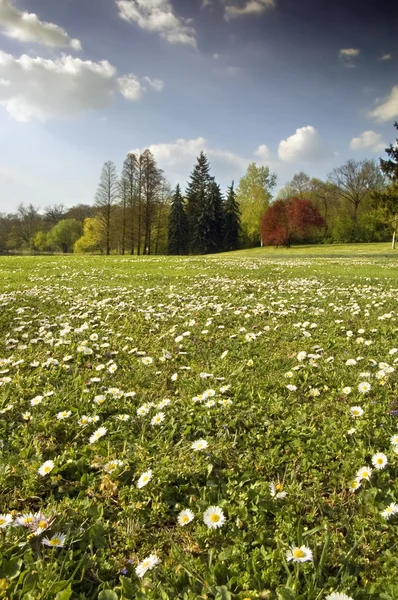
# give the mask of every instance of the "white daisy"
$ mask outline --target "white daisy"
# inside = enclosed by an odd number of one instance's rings
[[[190,523],[194,518],[194,513],[189,509],[183,509],[179,514],[177,518],[178,522],[180,526],[184,526]]]
[[[0,514],[0,529],[6,528],[9,525],[13,522],[13,517],[9,514]]]
[[[326,600],[353,600],[353,598],[349,596],[344,593],[336,592],[334,592],[326,596]]]
[[[364,414],[364,410],[359,406],[354,406],[350,408],[350,410],[351,416],[355,417],[359,417],[363,415]]]
[[[160,425],[165,418],[165,414],[162,412],[158,412],[160,413],[155,414],[152,419],[151,422],[152,425]]]
[[[388,460],[387,456],[383,453],[379,452],[379,453],[374,454],[372,458],[372,463],[375,468],[379,470],[380,470],[384,469],[388,462]]]
[[[115,471],[118,468],[122,467],[124,463],[120,460],[116,459],[109,462],[104,465],[104,471],[107,473],[111,473]]]
[[[154,567],[160,563],[160,559],[154,554],[151,554],[150,556],[145,559],[136,567],[135,571],[138,577],[142,578],[148,570],[152,570]]]
[[[104,427],[100,427],[90,436],[89,440],[89,443],[92,444],[99,440],[102,437],[106,435],[107,431],[108,430]]]
[[[56,547],[61,548],[63,547],[65,542],[66,536],[65,534],[54,534],[51,539],[47,538],[43,538],[42,542],[40,542],[44,545],[51,547]]]
[[[362,382],[358,384],[358,391],[361,393],[367,393],[371,388],[370,384],[367,382]]]
[[[140,489],[148,484],[152,477],[152,471],[150,468],[149,470],[143,473],[140,477],[137,483],[137,487]]]
[[[71,415],[71,411],[70,410],[68,411],[64,411],[60,412],[57,414],[57,418],[58,420],[62,420],[67,418]]]
[[[42,476],[44,476],[50,473],[54,467],[54,463],[52,460],[48,460],[42,464],[38,470],[38,473]]]
[[[287,551],[286,556],[288,561],[301,562],[312,561],[312,551],[306,546],[303,545],[300,547],[293,546]]]
[[[217,506],[211,506],[203,513],[203,521],[209,529],[215,529],[220,528],[224,525],[225,521],[225,517],[221,508]]]
[[[349,487],[349,491],[354,492],[361,487],[361,479],[357,477],[351,482]]]
[[[393,502],[383,511],[381,513],[382,516],[387,520],[392,516],[398,512],[398,506],[397,504]]]
[[[192,443],[191,447],[194,451],[198,451],[206,449],[208,446],[208,442],[205,440],[203,438]]]
[[[357,475],[356,473],[358,479],[363,480],[361,479],[369,480],[371,476],[372,472],[372,469],[369,467],[365,466],[358,470]]]

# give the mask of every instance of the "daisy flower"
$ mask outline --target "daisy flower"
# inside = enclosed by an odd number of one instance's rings
[[[162,412],[160,412],[153,416],[153,417],[151,421],[151,425],[160,425],[165,418],[165,414]]]
[[[343,394],[348,395],[351,393],[352,389],[351,387],[347,386],[343,388],[342,391]]]
[[[359,406],[354,406],[350,408],[350,410],[351,416],[355,417],[359,417],[363,415],[364,414],[364,410]]]
[[[336,592],[334,592],[326,596],[326,600],[353,600],[353,598],[349,596],[344,593]]]
[[[71,415],[71,411],[70,410],[68,411],[64,411],[60,412],[57,414],[57,418],[58,420],[62,420],[67,418]]]
[[[89,443],[92,444],[99,440],[102,437],[107,433],[107,429],[104,427],[100,427],[90,436],[89,441]]]
[[[0,529],[4,529],[5,528],[13,522],[13,517],[9,514],[0,514]]]
[[[347,433],[349,435],[353,435],[356,431],[356,429],[354,428],[352,428],[348,430]]]
[[[152,570],[154,567],[160,563],[160,559],[154,554],[151,554],[150,556],[145,559],[136,567],[135,571],[138,577],[142,578],[148,570]]]
[[[361,479],[357,477],[351,482],[349,487],[349,491],[354,492],[361,487]]]
[[[34,518],[33,522],[29,526],[29,527],[34,534],[35,535],[39,535],[51,525],[53,521],[53,519],[50,520],[46,518],[44,514],[40,512],[34,514]]]
[[[286,554],[287,560],[295,562],[303,562],[312,561],[312,551],[306,546],[302,545],[301,547],[294,546],[290,547]]]
[[[143,473],[140,477],[137,483],[137,487],[140,489],[148,484],[152,477],[152,471],[150,468],[149,470]]]
[[[358,391],[361,393],[367,393],[371,388],[370,384],[367,382],[362,382],[358,384]]]
[[[110,473],[114,472],[117,468],[122,467],[124,463],[120,460],[116,459],[109,462],[104,465],[104,470],[106,473]]]
[[[297,390],[297,386],[292,384],[288,384],[287,386],[286,384],[286,388],[290,391],[292,391],[292,392]]]
[[[397,504],[393,502],[383,511],[381,513],[384,519],[388,520],[389,518],[398,512],[398,506]]]
[[[398,446],[398,434],[394,434],[390,439],[391,444],[394,446]]]
[[[52,460],[48,460],[42,464],[38,470],[38,473],[42,476],[44,476],[50,473],[54,467],[54,463]]]
[[[307,358],[307,353],[304,351],[302,351],[297,354],[297,360],[301,362],[301,361],[305,360],[306,356]]]
[[[30,401],[31,406],[36,406],[42,402],[43,398],[43,396],[37,396]]]
[[[278,499],[282,499],[286,497],[288,493],[283,490],[283,486],[280,482],[276,483],[271,482],[269,485],[270,489],[271,497]]]
[[[203,513],[203,521],[209,529],[215,529],[220,528],[224,525],[225,521],[225,517],[221,508],[217,506],[211,506]]]
[[[144,356],[141,360],[144,365],[149,365],[153,363],[153,359],[152,358],[148,356]]]
[[[194,451],[198,451],[206,449],[208,446],[208,442],[205,440],[203,438],[192,443],[191,447]]]
[[[34,522],[34,515],[31,513],[26,513],[28,514],[23,514],[20,516],[16,518],[16,523],[21,526],[30,527]]]
[[[189,509],[185,509],[180,512],[177,518],[178,522],[180,526],[184,526],[190,523],[194,518],[194,513]]]
[[[384,469],[388,462],[388,460],[387,456],[383,453],[380,452],[373,455],[372,459],[372,463],[375,468],[379,470],[380,470]]]
[[[369,467],[365,466],[358,470],[357,475],[358,478],[362,480],[362,479],[369,480],[371,476],[372,472],[372,469]]]
[[[42,542],[41,542],[43,545],[55,548],[62,548],[64,545],[66,537],[66,534],[55,534],[51,539],[47,538],[43,538]]]

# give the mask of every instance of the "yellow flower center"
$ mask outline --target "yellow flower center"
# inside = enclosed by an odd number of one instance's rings
[[[182,518],[182,522],[184,523],[188,523],[189,521],[189,517],[186,515],[185,514]]]
[[[44,468],[44,472],[47,473],[51,471],[51,467],[49,466],[45,466]]]
[[[279,483],[277,484],[276,484],[275,488],[278,492],[283,491],[283,485]]]
[[[380,456],[378,459],[377,457],[377,462],[378,464],[382,464],[383,462],[383,460]]]
[[[151,561],[147,560],[143,562],[142,567],[145,568],[149,567],[150,566],[150,562]]]
[[[25,524],[29,524],[33,522],[33,518],[31,517],[27,517],[24,520],[24,522]]]
[[[47,526],[47,522],[43,520],[41,520],[40,522],[39,520],[38,527],[41,528],[46,528]]]
[[[213,513],[210,517],[210,520],[214,523],[216,523],[220,521],[220,517],[217,513]]]
[[[353,481],[352,484],[352,488],[355,488],[359,486],[357,485],[359,485],[357,481]]]
[[[368,471],[363,471],[362,476],[363,478],[367,478],[369,474]]]
[[[6,522],[6,520],[1,518],[0,519],[0,526],[4,525]]]
[[[298,548],[296,548],[293,552],[294,559],[295,558],[304,558],[305,556],[305,552],[302,550]]]
[[[53,538],[50,540],[50,544],[53,546],[60,545],[61,543],[61,542],[60,538]]]

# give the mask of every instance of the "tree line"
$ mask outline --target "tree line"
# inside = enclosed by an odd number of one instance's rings
[[[49,206],[42,211],[30,204],[21,204],[15,213],[0,214],[0,252],[89,252],[139,255],[162,254],[206,254],[260,245],[288,246],[294,243],[322,243],[387,241],[393,234],[394,244],[398,225],[398,142],[385,150],[389,159],[350,161],[334,169],[324,181],[300,171],[273,197],[277,179],[268,166],[259,166],[252,162],[236,188],[233,181],[224,194],[211,171],[208,156],[200,152],[184,192],[179,185],[172,189],[150,150],[127,154],[119,176],[114,162],[108,161],[103,166],[93,205],[83,203],[67,209],[59,203]]]

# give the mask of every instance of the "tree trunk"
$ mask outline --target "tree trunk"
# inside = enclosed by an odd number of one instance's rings
[[[395,250],[396,244],[396,228],[393,233],[392,244],[392,249]]]

